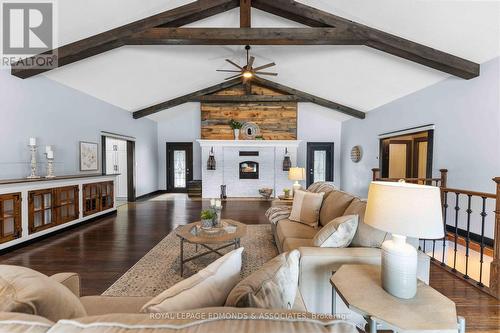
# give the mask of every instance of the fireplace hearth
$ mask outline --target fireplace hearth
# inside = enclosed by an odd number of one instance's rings
[[[245,161],[240,163],[239,164],[239,178],[242,179],[259,179],[259,163],[254,161]]]

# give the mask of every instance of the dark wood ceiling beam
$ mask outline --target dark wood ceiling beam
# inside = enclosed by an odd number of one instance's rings
[[[255,45],[363,45],[366,41],[361,37],[348,29],[330,28],[153,28],[144,32],[136,34],[130,38],[123,39],[123,42],[128,45],[248,45],[246,44]]]
[[[460,77],[466,79],[470,79],[479,76],[480,70],[479,64],[467,60],[438,50],[361,24],[300,3],[293,0],[252,0],[253,7],[257,8],[276,15],[313,27],[348,27],[357,35],[361,38],[366,40],[365,45],[402,58]]]
[[[286,86],[266,79],[256,77],[251,80],[254,82],[265,87],[270,88],[292,95],[296,96],[300,98],[305,101],[317,104],[337,111],[347,115],[361,119],[364,119],[366,115],[364,112],[349,107],[336,102],[330,101],[320,97],[292,88]]]
[[[154,114],[161,111],[189,102],[198,97],[201,96],[214,93],[240,84],[242,83],[241,79],[237,78],[206,88],[175,98],[171,100],[154,105],[137,111],[133,112],[133,118],[138,119],[150,115]]]
[[[209,16],[217,14],[236,7],[240,4],[238,0],[200,0],[133,22],[125,25],[81,40],[61,47],[54,50],[58,58],[58,67],[59,67],[99,54],[124,45],[121,39],[131,35],[154,27],[171,24],[178,25],[187,24]],[[11,71],[12,75],[22,78],[27,78],[52,69],[52,68],[41,69],[31,66],[25,66],[22,62],[13,65]],[[30,62],[25,61],[24,63],[36,63],[37,55],[30,58]],[[45,52],[51,54],[53,51]]]
[[[251,0],[240,0],[240,27],[243,28],[250,28],[251,26]]]
[[[256,102],[254,103],[267,102],[304,102],[305,100],[297,96],[291,95],[276,96],[254,95],[243,95],[239,96],[237,95],[233,96],[217,95],[205,95],[191,98],[190,101],[194,102],[217,103],[249,103]]]

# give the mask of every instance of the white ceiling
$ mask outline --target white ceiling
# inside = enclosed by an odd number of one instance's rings
[[[49,78],[130,111],[134,111],[223,81],[226,76],[214,69],[230,68],[224,57],[243,63],[244,57],[243,46],[127,46],[43,74]],[[356,46],[255,46],[252,53],[257,56],[256,65],[274,61],[279,76],[271,80],[365,111],[370,110],[447,78],[447,74],[366,47]],[[301,2],[315,7],[482,64],[500,55],[500,1],[392,0],[301,0]],[[82,1],[58,0],[59,43],[63,45],[189,2],[160,0],[90,0]],[[199,27],[236,27],[239,23],[238,8],[189,25]],[[252,23],[254,27],[296,27],[300,25],[257,10],[252,9]],[[169,118],[158,114],[149,118],[161,121]]]

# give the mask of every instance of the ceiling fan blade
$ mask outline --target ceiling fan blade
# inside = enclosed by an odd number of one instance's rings
[[[235,66],[240,69],[244,69],[243,68],[229,59],[225,59],[226,61],[234,66]]]
[[[254,71],[256,71],[267,68],[277,65],[273,62],[262,66],[260,66],[254,69]]]
[[[218,69],[215,71],[222,72],[226,72],[237,73],[241,73],[241,71],[239,70],[222,70]]]
[[[247,66],[247,69],[251,69],[253,64],[255,60],[255,57],[253,56],[252,55],[249,59]]]
[[[256,72],[256,74],[261,75],[268,75],[275,76],[279,75],[277,73],[267,72]]]
[[[239,77],[243,76],[242,75],[241,73],[227,78],[224,80],[228,80],[233,79]]]

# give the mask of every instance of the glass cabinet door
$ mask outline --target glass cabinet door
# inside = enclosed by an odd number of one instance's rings
[[[36,232],[41,231],[56,225],[56,219],[54,213],[53,197],[53,193],[52,189],[44,189],[42,190],[28,191],[29,203],[28,201],[29,211],[28,215],[29,219],[29,232],[32,233]]]
[[[17,238],[21,237],[21,207],[20,203],[21,193],[16,193],[14,194],[8,194],[0,195],[0,243],[8,242]]]

